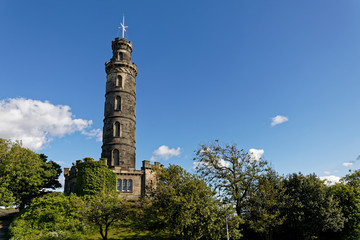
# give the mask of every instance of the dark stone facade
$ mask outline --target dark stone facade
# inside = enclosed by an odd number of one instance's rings
[[[102,158],[107,158],[109,167],[119,166],[123,169],[135,169],[135,126],[136,88],[135,90],[136,83],[135,78],[137,74],[137,68],[135,64],[131,63],[132,43],[123,38],[123,39],[116,38],[112,43],[113,56],[110,61],[105,63],[107,76],[105,100],[104,122],[103,135]]]
[[[122,195],[126,195],[130,198],[139,198],[144,192],[147,186],[151,185],[152,187],[156,186],[156,175],[153,169],[155,167],[159,168],[164,166],[156,162],[152,166],[149,161],[144,161],[141,170],[135,170],[135,131],[136,87],[137,65],[131,62],[131,56],[133,48],[132,43],[123,38],[116,38],[112,42],[112,47],[113,55],[109,62],[105,62],[105,70],[107,75],[106,86],[104,115],[103,138],[102,152],[101,157],[103,162],[117,174],[118,184],[118,190]],[[70,168],[64,168],[65,182],[64,193],[69,194],[74,191],[74,187],[76,183],[76,176],[77,172],[76,163]],[[123,189],[122,184],[126,183],[128,186]],[[131,189],[129,184],[131,181]]]

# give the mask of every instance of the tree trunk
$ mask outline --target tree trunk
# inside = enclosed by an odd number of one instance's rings
[[[100,233],[103,239],[103,240],[107,240],[107,235],[105,235],[104,236],[103,231],[101,223],[99,226],[100,226]]]
[[[108,230],[108,225],[106,225],[105,230],[105,240],[107,240]]]

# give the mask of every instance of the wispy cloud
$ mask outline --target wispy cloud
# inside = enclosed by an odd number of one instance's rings
[[[102,140],[102,133],[103,133],[101,129],[92,129],[89,131],[83,130],[80,132],[84,135],[88,136],[90,138],[95,137],[97,141],[101,142]]]
[[[288,121],[288,118],[285,116],[278,115],[272,118],[272,120],[271,125],[272,127],[276,125],[281,124]]]
[[[19,98],[0,100],[0,137],[2,138],[14,140],[21,140],[24,147],[26,147],[36,151],[41,149],[54,138],[59,137],[63,137],[64,135],[71,134],[78,131],[86,135],[93,134],[92,132],[88,133],[86,129],[87,128],[92,125],[92,121],[76,118],[71,112],[71,107],[64,105],[54,105],[45,100],[45,102],[37,100]]]
[[[344,162],[342,165],[346,167],[351,166],[354,164],[354,161],[349,161],[351,162]]]
[[[177,156],[178,156],[181,154],[181,150],[180,147],[176,148],[171,148],[171,149],[167,146],[165,145],[163,145],[161,146],[153,152],[152,156],[150,160],[153,161],[163,160],[167,160],[172,157]]]

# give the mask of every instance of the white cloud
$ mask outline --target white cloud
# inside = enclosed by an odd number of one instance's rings
[[[21,140],[24,147],[26,147],[36,151],[41,149],[55,137],[59,137],[79,131],[83,134],[89,136],[92,134],[98,133],[99,130],[92,130],[88,133],[85,129],[92,124],[92,120],[86,120],[74,117],[69,106],[63,105],[53,105],[47,101],[43,102],[38,100],[35,100],[20,98],[0,100],[0,137],[6,139],[17,140]]]
[[[58,190],[63,191],[65,187],[65,179],[63,175],[61,175],[58,180],[62,186],[62,187],[55,189]]]
[[[249,149],[249,155],[251,159],[257,161],[261,158],[264,153],[264,150],[262,149]]]
[[[288,118],[284,116],[278,115],[272,118],[271,126],[274,126],[288,121]]]
[[[167,160],[172,157],[181,155],[180,154],[181,152],[181,150],[179,146],[177,149],[173,148],[171,149],[167,146],[165,145],[163,145],[161,146],[153,152],[152,156],[150,160],[153,161],[157,161],[161,159],[166,160]]]
[[[329,175],[332,173],[329,171],[324,171],[324,174]]]
[[[339,182],[340,181],[340,177],[332,175],[328,176],[326,176],[318,177],[322,180],[325,180],[325,183],[328,185],[333,185]]]
[[[355,163],[353,162],[344,162],[342,165],[346,167],[351,166]]]

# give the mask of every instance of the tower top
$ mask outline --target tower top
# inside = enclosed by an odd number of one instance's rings
[[[123,22],[119,24],[121,24],[121,26],[117,28],[122,30],[122,38],[125,38],[124,33],[125,35],[126,29],[127,28],[129,27],[127,26],[125,26],[125,18],[123,14]]]

